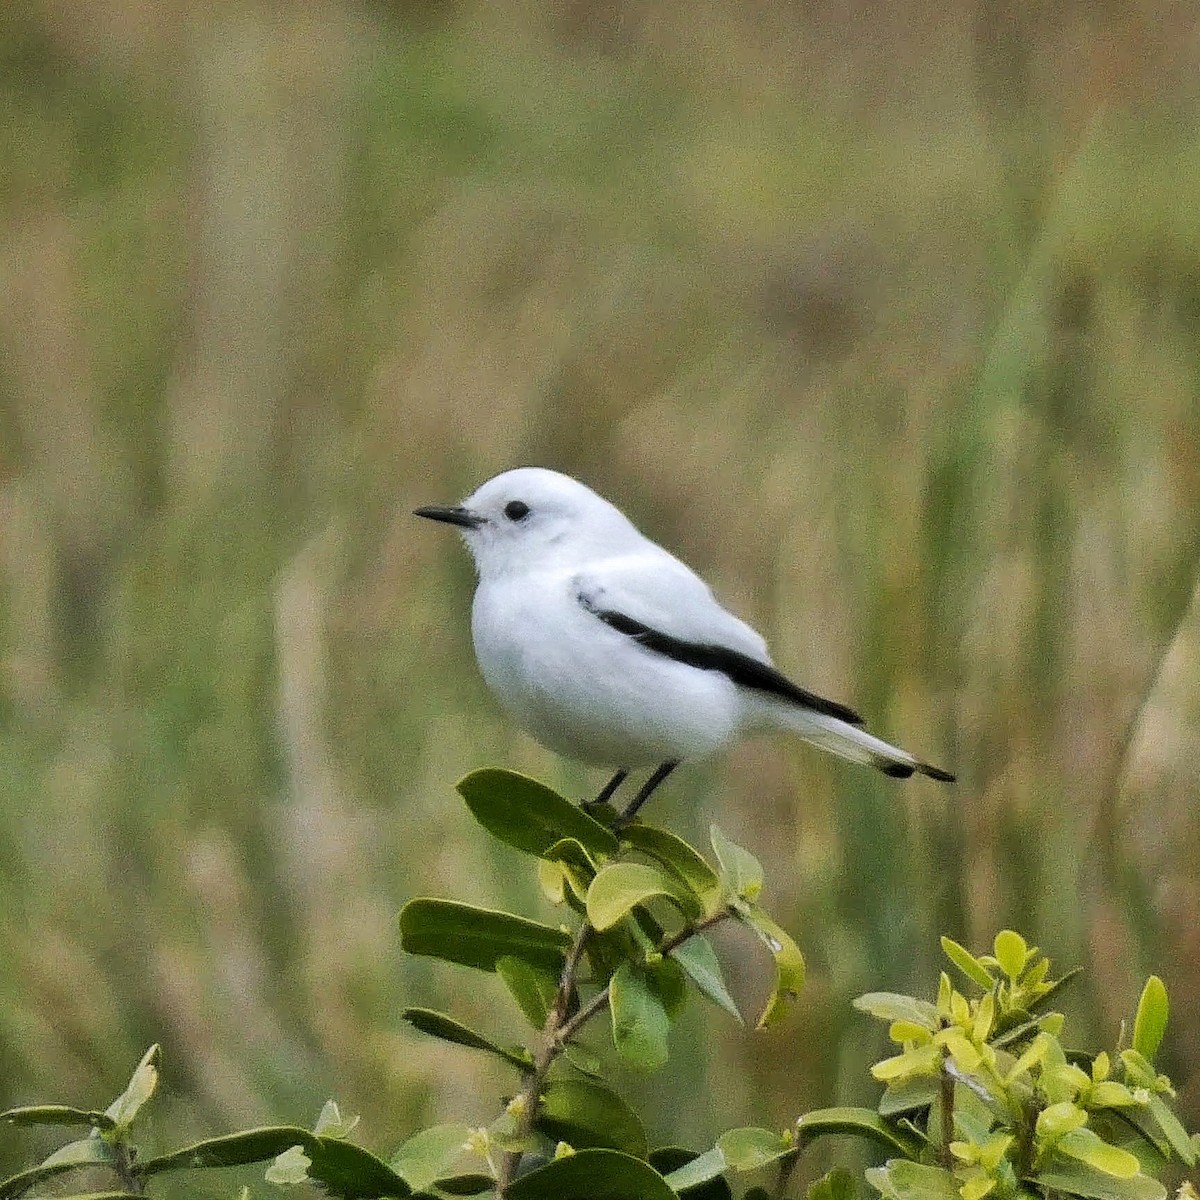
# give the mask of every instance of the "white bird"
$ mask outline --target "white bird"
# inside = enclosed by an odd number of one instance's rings
[[[855,711],[797,686],[775,668],[761,635],[720,605],[702,579],[679,560],[644,536],[615,506],[575,479],[547,469],[527,467],[503,472],[482,485],[459,506],[417,508],[414,514],[459,526],[479,574],[472,610],[473,641],[480,672],[502,707],[541,744],[568,757],[617,771],[598,799],[608,800],[632,768],[657,767],[625,813],[626,820],[681,760],[702,757],[764,730],[786,730],[825,750],[899,778],[918,773],[949,783],[956,777],[867,732]]]

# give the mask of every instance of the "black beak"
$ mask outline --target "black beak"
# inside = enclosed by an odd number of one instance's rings
[[[414,509],[414,515],[470,529],[478,528],[484,522],[484,518],[472,511],[461,506],[427,506]]]

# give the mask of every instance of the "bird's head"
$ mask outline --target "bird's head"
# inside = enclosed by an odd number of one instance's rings
[[[459,526],[482,579],[548,567],[581,565],[593,558],[621,552],[637,544],[641,535],[618,509],[589,488],[566,475],[542,468],[524,467],[501,473],[482,485],[460,505],[451,507],[432,506],[415,509],[416,515]]]

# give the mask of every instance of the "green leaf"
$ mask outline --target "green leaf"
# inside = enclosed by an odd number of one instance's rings
[[[884,1168],[866,1172],[867,1180],[885,1195],[897,1200],[961,1200],[958,1184],[953,1175],[944,1169],[928,1166],[903,1159],[889,1160]]]
[[[1140,1167],[1139,1160],[1132,1153],[1106,1142],[1090,1129],[1080,1127],[1069,1131],[1055,1143],[1055,1150],[1078,1160],[1108,1175],[1121,1179],[1129,1179],[1138,1174]]]
[[[871,1073],[876,1079],[886,1083],[901,1083],[914,1076],[927,1076],[935,1072],[938,1068],[943,1056],[942,1047],[935,1043],[928,1043],[876,1063],[871,1068]]]
[[[500,1057],[524,1072],[532,1071],[533,1063],[527,1052],[518,1052],[504,1048],[447,1015],[430,1009],[411,1007],[402,1011],[401,1017],[421,1032],[464,1047],[484,1051]]]
[[[618,845],[615,835],[580,808],[541,783],[517,773],[500,769],[486,768],[467,775],[456,786],[476,820],[497,839],[525,852],[541,857],[551,845],[565,838],[574,839],[591,852],[609,855],[616,853]]]
[[[1197,1151],[1192,1139],[1164,1098],[1158,1094],[1151,1094],[1148,1106],[1151,1114],[1158,1124],[1175,1154],[1190,1168],[1195,1167],[1197,1160]]]
[[[1051,1169],[1038,1172],[1029,1182],[1046,1191],[1059,1191],[1090,1200],[1165,1200],[1168,1191],[1161,1183],[1142,1174],[1126,1179],[1120,1179],[1077,1161],[1057,1159]]]
[[[135,1070],[126,1089],[108,1108],[105,1115],[110,1119],[116,1129],[124,1130],[130,1126],[140,1109],[152,1096],[157,1086],[161,1054],[160,1047],[156,1044],[149,1048]]]
[[[715,915],[722,906],[724,894],[720,878],[700,853],[684,840],[663,829],[653,826],[636,823],[626,826],[620,833],[620,842],[659,862],[700,899],[705,917]]]
[[[477,1173],[467,1173],[440,1178],[435,1182],[437,1197],[428,1197],[428,1193],[421,1193],[423,1200],[436,1200],[444,1194],[455,1196],[472,1196],[486,1194],[494,1194],[495,1182],[493,1176]]]
[[[607,864],[600,870],[588,891],[587,910],[589,919],[596,929],[603,931],[611,928],[637,906],[657,897],[664,897],[672,901],[688,919],[697,919],[701,914],[700,906],[694,895],[680,887],[671,876],[658,867],[640,863],[618,862]]]
[[[341,1139],[321,1137],[299,1127],[279,1126],[253,1129],[200,1142],[170,1154],[147,1160],[138,1165],[138,1175],[145,1177],[176,1170],[237,1166],[274,1159],[297,1146],[310,1161],[306,1176],[322,1185],[328,1193],[346,1200],[370,1200],[377,1197],[408,1197],[413,1193],[404,1179],[371,1153]],[[292,1156],[291,1165],[298,1165],[298,1157]]]
[[[806,971],[804,958],[791,936],[758,907],[751,906],[737,913],[737,918],[752,928],[771,952],[776,965],[776,983],[768,1003],[757,1024],[757,1029],[763,1029],[777,1023],[786,1016],[789,1004],[796,1000],[804,984]]]
[[[732,1193],[728,1183],[721,1176],[726,1168],[724,1157],[718,1148],[714,1148],[700,1155],[675,1147],[664,1147],[650,1153],[650,1164],[663,1175],[674,1193],[687,1195],[690,1200],[732,1200]]]
[[[938,1096],[938,1082],[933,1076],[913,1076],[888,1085],[878,1104],[878,1112],[881,1117],[888,1117],[913,1112],[930,1106]]]
[[[940,1019],[936,1007],[927,1001],[896,993],[884,992],[875,992],[862,995],[852,1001],[854,1007],[880,1020],[890,1022],[903,1021],[918,1025],[931,1032],[939,1029]]]
[[[169,1154],[146,1160],[138,1164],[139,1175],[150,1176],[166,1171],[248,1165],[273,1159],[297,1144],[307,1150],[309,1145],[317,1142],[317,1138],[309,1131],[297,1126],[261,1127],[202,1141]]]
[[[756,901],[762,890],[764,876],[761,865],[751,853],[729,841],[714,824],[710,828],[710,841],[719,865],[721,878],[733,896],[751,903]]]
[[[15,1108],[0,1113],[0,1121],[6,1121],[16,1125],[53,1125],[70,1126],[79,1125],[90,1126],[105,1130],[113,1128],[114,1121],[105,1113],[94,1110],[84,1110],[62,1105],[47,1104]]]
[[[550,1082],[547,1086],[535,1126],[554,1141],[562,1140],[578,1148],[611,1148],[643,1159],[647,1154],[648,1144],[644,1128],[633,1110],[605,1084],[592,1079],[563,1079]]]
[[[411,1190],[403,1179],[379,1158],[362,1148],[338,1139],[315,1138],[316,1146],[306,1145],[305,1150],[314,1160],[309,1168],[309,1176],[323,1187],[326,1192],[343,1200],[371,1200],[378,1197],[405,1197],[411,1195]]]
[[[619,966],[609,982],[609,1001],[613,1042],[622,1058],[633,1065],[646,1070],[657,1070],[666,1063],[668,1056],[668,1036],[670,1021],[664,1004],[645,969],[631,962],[625,962]]]
[[[532,966],[523,959],[505,955],[496,960],[496,973],[502,980],[528,1022],[536,1030],[543,1030],[557,994],[559,981],[555,975],[541,968]]]
[[[294,1145],[278,1155],[264,1173],[265,1182],[281,1186],[299,1184],[309,1179],[308,1172],[312,1160],[305,1154],[301,1145]]]
[[[67,1144],[55,1152],[40,1165],[10,1177],[0,1184],[0,1200],[10,1200],[22,1195],[35,1185],[62,1174],[86,1167],[110,1165],[113,1161],[113,1148],[101,1136],[92,1135],[86,1138]]]
[[[1039,1112],[1036,1123],[1036,1132],[1039,1139],[1058,1139],[1069,1131],[1077,1129],[1086,1123],[1087,1115],[1080,1107],[1069,1101],[1062,1101],[1051,1105]]]
[[[337,1104],[334,1100],[330,1099],[325,1102],[315,1124],[313,1132],[319,1136],[334,1138],[345,1138],[360,1124],[360,1117],[356,1115],[351,1117],[343,1117]]]
[[[717,1146],[729,1168],[743,1172],[757,1169],[793,1151],[794,1145],[778,1133],[758,1127],[745,1127],[728,1130],[717,1139]]]
[[[996,959],[1009,979],[1014,981],[1018,979],[1024,969],[1028,953],[1027,943],[1021,935],[1011,930],[1003,930],[994,938],[994,952]]]
[[[843,1168],[836,1168],[811,1184],[806,1193],[806,1200],[855,1200],[857,1189],[854,1178],[849,1171]]]
[[[597,872],[596,864],[586,849],[577,839],[565,838],[556,842],[545,851],[544,861],[557,865],[563,877],[569,884],[573,895],[566,898],[576,900],[580,905],[585,900],[589,887]]]
[[[1132,1036],[1132,1048],[1152,1062],[1162,1041],[1168,1018],[1169,1008],[1166,987],[1158,976],[1151,975],[1143,988],[1137,1009]]]
[[[637,1157],[609,1149],[581,1149],[575,1153],[555,1160],[515,1180],[506,1190],[506,1200],[676,1200],[676,1194],[657,1171]]]
[[[406,1141],[391,1158],[389,1166],[416,1191],[422,1190],[440,1178],[463,1153],[470,1129],[464,1122],[438,1125],[421,1131]]]
[[[993,987],[995,980],[980,960],[958,943],[944,936],[939,940],[943,951],[953,964],[969,979],[985,990],[989,990]]]
[[[914,1157],[920,1150],[920,1142],[910,1134],[901,1130],[871,1109],[847,1106],[837,1106],[818,1110],[802,1115],[796,1122],[797,1143],[802,1146],[820,1136],[835,1135],[853,1135],[875,1142],[892,1152]]]
[[[399,916],[402,947],[409,953],[429,956],[487,971],[494,971],[497,959],[506,955],[521,958],[532,965],[556,974],[561,972],[566,948],[571,944],[568,932],[508,913],[434,898],[419,898],[407,902]]]
[[[710,943],[701,935],[693,935],[670,952],[670,957],[677,961],[700,991],[710,1000],[731,1015],[740,1024],[744,1024],[743,1019],[725,984],[719,961]]]
[[[1058,979],[1045,986],[1047,990],[1035,998],[1029,1001],[1028,1008],[1030,1012],[1042,1012],[1061,989],[1067,986],[1082,974],[1082,968],[1077,967],[1068,971]]]

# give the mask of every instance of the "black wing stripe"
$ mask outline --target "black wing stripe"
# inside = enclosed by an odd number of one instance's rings
[[[577,597],[582,606],[613,629],[634,639],[648,649],[677,661],[700,669],[720,671],[741,686],[773,694],[816,712],[856,725],[863,725],[863,719],[849,707],[823,698],[795,684],[776,669],[736,650],[717,645],[684,641],[663,633],[615,610],[600,609],[582,594]]]

